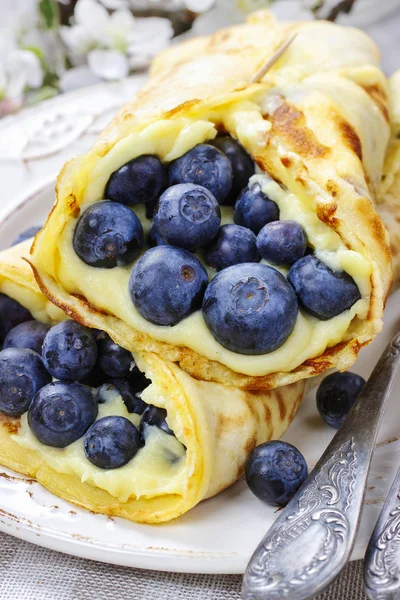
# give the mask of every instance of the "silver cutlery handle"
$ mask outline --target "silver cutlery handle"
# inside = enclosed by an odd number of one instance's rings
[[[306,481],[277,519],[259,545],[248,564],[243,580],[243,600],[304,600],[321,592],[341,571],[349,559],[357,531],[370,463],[380,421],[400,360],[400,334],[398,333],[387,346],[353,408]]]
[[[370,600],[400,600],[400,469],[399,469],[383,507],[367,548],[364,565],[364,582],[367,595]]]

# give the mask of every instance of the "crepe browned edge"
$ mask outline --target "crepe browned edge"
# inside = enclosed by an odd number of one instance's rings
[[[317,217],[338,233],[345,245],[350,249],[355,246],[373,259],[377,267],[371,277],[372,293],[367,319],[368,331],[365,335],[340,342],[317,357],[307,360],[290,372],[282,372],[261,376],[251,376],[236,372],[222,364],[208,359],[189,348],[156,341],[148,335],[127,327],[111,315],[106,315],[88,304],[85,298],[67,294],[55,280],[40,268],[35,257],[35,243],[32,250],[35,276],[42,290],[51,300],[73,318],[86,324],[97,327],[103,321],[103,327],[117,343],[128,348],[138,348],[142,351],[155,352],[178,364],[195,378],[212,381],[247,389],[268,389],[289,384],[300,379],[315,376],[333,367],[344,371],[354,363],[361,348],[369,343],[381,329],[383,309],[391,284],[390,255],[387,231],[368,197],[363,194],[362,189],[369,189],[370,195],[375,197],[375,185],[364,171],[361,190],[356,181],[326,181],[324,191],[330,195],[330,202],[318,203]],[[244,97],[261,86],[249,86],[242,83],[253,73],[263,59],[260,45],[252,45],[252,24],[247,35],[246,25],[224,30],[208,38],[201,62],[209,65],[211,92],[195,81],[196,73],[191,67],[191,57],[184,45],[184,59],[180,62],[176,57],[172,68],[159,71],[132,103],[125,106],[105,131],[91,152],[103,157],[113,146],[125,124],[146,121],[152,114],[166,119],[181,115],[196,113],[203,105],[227,102],[229,98],[242,94],[233,83],[227,60],[235,71],[234,82],[239,83]],[[305,127],[305,118],[301,111],[283,99],[279,110],[267,115],[272,125],[270,136],[282,141],[283,146],[294,151],[303,162],[303,168],[299,169],[290,189],[296,193],[312,193],[312,174],[317,172],[319,159],[329,156],[329,150],[317,140],[312,130]],[[273,161],[267,147],[253,157],[262,170],[271,173],[276,180],[285,182],[294,168],[289,154]],[[361,141],[356,131],[341,115],[333,113],[332,120],[340,133],[342,145],[361,163]],[[362,88],[376,106],[387,126],[388,116],[384,78],[381,74],[374,84]],[[77,159],[67,164],[61,172],[57,185],[58,202],[65,202],[70,215],[76,215],[79,207],[72,193],[67,199],[59,196],[60,185],[73,175],[74,168],[80,163]],[[287,31],[301,28],[300,24],[282,27],[277,38],[287,35]],[[175,93],[179,102],[173,109],[163,113],[162,106],[172,106]],[[196,53],[204,45],[204,41],[197,41]],[[267,74],[262,89],[270,85]],[[37,243],[41,244],[44,235],[38,234]],[[347,223],[352,221],[353,230],[347,229]]]
[[[390,143],[386,154],[381,184],[378,196],[378,210],[389,232],[392,258],[392,265],[394,285],[398,287],[400,283],[400,69],[391,78],[389,82],[389,89],[390,109],[392,128]]]
[[[152,498],[132,498],[125,502],[120,501],[103,489],[88,483],[83,483],[76,475],[59,473],[47,464],[36,451],[23,448],[11,437],[18,433],[20,426],[20,418],[13,418],[0,414],[0,464],[35,480],[56,496],[78,506],[96,513],[120,517],[136,522],[154,524],[170,521],[184,514],[203,500],[215,496],[233,484],[243,475],[246,460],[254,447],[266,441],[279,438],[290,424],[296,414],[304,394],[304,382],[300,381],[281,390],[272,390],[261,393],[242,392],[247,396],[237,424],[232,416],[219,414],[216,421],[215,444],[208,452],[220,452],[220,464],[211,466],[204,472],[206,461],[201,456],[199,472],[193,472],[189,478],[187,491],[182,495],[166,494]],[[234,464],[229,466],[230,475],[226,474],[221,456],[228,460],[232,452],[236,458]],[[243,436],[243,426],[240,422],[244,417],[247,421],[247,431]]]

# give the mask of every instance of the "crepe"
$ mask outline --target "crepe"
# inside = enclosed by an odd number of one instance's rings
[[[117,343],[129,349],[155,353],[172,362],[197,379],[213,381],[246,389],[266,389],[284,385],[322,373],[329,368],[349,369],[361,348],[371,342],[381,329],[383,309],[392,282],[388,234],[375,208],[385,153],[390,135],[386,80],[379,67],[379,54],[374,44],[363,32],[322,21],[292,24],[275,22],[267,11],[254,14],[247,24],[225,29],[209,37],[191,41],[166,51],[154,64],[152,78],[132,103],[125,105],[88,153],[66,164],[57,180],[57,201],[43,231],[36,237],[31,259],[36,278],[44,294],[76,320],[107,331]],[[173,327],[155,326],[138,314],[128,296],[129,268],[95,269],[82,262],[74,252],[71,239],[81,211],[102,198],[109,175],[134,157],[147,153],[156,154],[167,164],[199,143],[213,139],[221,129],[237,139],[254,158],[262,174],[252,178],[279,207],[281,218],[300,221],[316,256],[335,271],[344,271],[355,280],[362,298],[349,309],[324,322],[300,310],[293,332],[280,348],[263,355],[245,355],[222,346],[209,331],[199,310]],[[250,78],[283,41],[296,32],[297,37],[282,57],[258,84],[249,84]],[[151,226],[140,209],[134,207],[146,231]],[[225,223],[233,217],[225,213]]]
[[[214,383],[195,380],[176,365],[155,353],[134,353],[135,362],[152,382],[142,396],[145,401],[167,409],[168,424],[175,431],[176,439],[156,428],[153,437],[131,462],[121,468],[110,471],[99,469],[90,464],[84,456],[82,439],[64,449],[52,448],[39,443],[30,432],[25,415],[17,419],[0,415],[0,464],[35,479],[55,495],[94,512],[117,516],[144,523],[156,523],[170,520],[186,512],[203,499],[213,496],[236,481],[244,471],[244,464],[252,449],[261,442],[280,437],[292,421],[303,396],[304,382],[299,382],[278,390],[251,393]],[[0,293],[5,293],[28,309],[37,320],[52,324],[66,317],[61,311],[49,303],[35,283],[31,269],[21,257],[28,254],[30,241],[0,252]],[[128,412],[120,397],[115,397],[110,403],[99,405],[99,415],[116,414],[130,419],[137,425],[140,417]],[[175,464],[169,459],[174,456]]]
[[[392,129],[390,141],[384,164],[382,180],[378,195],[378,211],[382,218],[389,232],[392,258],[393,281],[398,285],[398,281],[400,274],[400,70],[392,76],[389,82],[389,99]]]

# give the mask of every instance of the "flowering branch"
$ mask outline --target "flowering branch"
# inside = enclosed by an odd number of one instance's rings
[[[335,21],[341,13],[349,14],[353,8],[357,0],[342,0],[336,5],[330,8],[326,16],[322,16],[321,12],[325,7],[325,0],[317,0],[316,6],[312,7],[312,11],[317,18],[323,18],[330,21]]]

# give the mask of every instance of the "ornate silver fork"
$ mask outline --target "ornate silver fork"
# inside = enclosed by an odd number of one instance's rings
[[[400,600],[400,469],[399,469],[393,483],[383,507],[367,548],[364,565],[364,582],[367,595],[370,600]]]
[[[349,560],[357,532],[369,468],[380,422],[400,361],[400,333],[397,333],[386,348],[353,408],[306,481],[277,519],[259,545],[248,564],[243,580],[243,600],[305,600],[323,591],[340,572]]]

